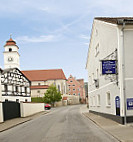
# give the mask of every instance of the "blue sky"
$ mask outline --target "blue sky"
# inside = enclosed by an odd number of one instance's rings
[[[133,16],[133,8],[132,10],[133,1],[129,0],[100,0],[96,1],[92,0],[1,0],[0,3],[0,52],[0,65],[3,69],[3,57],[4,45],[6,41],[10,38],[10,34],[12,33],[12,37],[17,43],[19,47],[21,70],[42,69],[51,69],[62,68],[67,78],[71,74],[77,78],[84,78],[87,82],[87,72],[85,68],[88,48],[93,18],[99,16],[107,16],[111,17],[118,16]]]

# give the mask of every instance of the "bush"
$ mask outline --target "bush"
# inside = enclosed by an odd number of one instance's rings
[[[44,103],[44,98],[42,97],[33,97],[32,99],[31,97],[31,102],[42,103]]]

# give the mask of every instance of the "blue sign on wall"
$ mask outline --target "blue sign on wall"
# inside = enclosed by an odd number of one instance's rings
[[[127,101],[127,110],[132,110],[133,108],[133,98],[128,98]]]
[[[116,60],[102,60],[102,74],[116,74]]]
[[[116,108],[120,108],[120,97],[118,96],[116,96],[115,100]]]

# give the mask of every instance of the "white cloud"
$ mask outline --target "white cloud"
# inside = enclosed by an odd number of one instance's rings
[[[47,42],[51,42],[57,40],[57,39],[58,38],[53,35],[46,35],[48,36],[43,35],[42,36],[36,37],[31,37],[25,36],[17,37],[16,40],[24,43],[26,42],[26,43],[30,42],[31,43],[38,43]]]
[[[84,34],[80,35],[80,38],[84,39],[89,40],[90,37],[86,35],[82,35]]]

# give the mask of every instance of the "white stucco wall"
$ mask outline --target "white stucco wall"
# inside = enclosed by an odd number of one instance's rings
[[[21,115],[21,117],[24,117],[32,115],[39,112],[44,111],[44,103],[20,103]]]
[[[2,91],[1,78],[1,70],[0,72],[0,103],[2,100]]]
[[[101,21],[95,20],[94,20],[91,38],[88,55],[87,67],[88,73],[88,86],[89,108],[90,110],[99,112],[111,114],[115,115],[116,114],[115,103],[115,97],[120,95],[119,84],[117,87],[116,82],[112,82],[108,79],[105,79],[105,75],[102,75],[101,61],[113,52],[118,48],[118,35],[119,37],[118,29],[117,25],[109,24],[106,23]],[[109,105],[107,105],[107,93],[110,93],[111,99],[111,104]],[[96,88],[95,86],[94,79],[98,79],[99,81],[99,88]],[[98,94],[100,97],[100,104],[98,104]],[[96,52],[96,48],[98,47],[98,52]],[[118,63],[119,61],[119,52],[118,54]],[[118,73],[119,71],[119,66],[118,68]]]
[[[2,96],[2,102],[4,102],[6,100],[11,101],[15,101],[16,103],[16,100],[19,100],[19,102],[25,102],[27,99],[27,102],[31,102],[31,97],[26,97],[12,96]]]
[[[31,89],[31,97],[44,97],[44,93],[45,93],[47,89]]]
[[[126,98],[132,98],[133,100],[133,26],[131,26],[127,27],[129,26],[125,27],[124,34],[124,49],[125,65],[124,70],[125,68],[125,92]],[[127,116],[133,116],[133,110],[127,110]]]
[[[58,84],[60,87],[60,89],[61,93],[65,95],[66,93],[67,95],[67,87],[66,80],[64,80],[58,79],[60,80],[54,80],[40,81],[33,81],[31,82],[31,86],[38,86],[38,84],[42,85],[46,85],[51,86],[49,85],[55,84],[57,89],[58,89]],[[47,89],[32,89],[31,92],[31,97],[43,97],[45,92],[46,92]],[[40,91],[40,93],[37,92]]]
[[[3,109],[1,101],[0,104],[0,123],[3,122]]]

